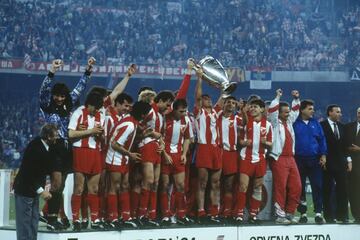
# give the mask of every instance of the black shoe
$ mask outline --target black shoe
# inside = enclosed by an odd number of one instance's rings
[[[222,220],[217,216],[211,216],[209,219],[209,223],[212,224],[222,224]]]
[[[84,219],[81,223],[81,229],[87,229],[88,228],[89,222],[90,221],[86,220],[84,222]]]
[[[64,229],[64,228],[63,224],[56,219],[54,222],[54,220],[50,221],[48,221],[47,226],[47,230],[54,231],[60,231]]]
[[[66,216],[65,218],[61,219],[61,222],[63,226],[64,231],[65,230],[69,228],[70,228],[70,222]]]
[[[106,222],[108,223],[104,224],[104,228],[106,229],[113,230],[121,230],[122,227],[120,222],[117,220],[115,220],[111,222]]]
[[[102,222],[98,219],[94,220],[96,221],[91,221],[91,226],[90,224],[91,229],[98,230],[104,230],[105,228],[104,223]]]
[[[308,219],[306,215],[302,215],[299,220],[298,222],[302,224],[304,224],[308,222]]]
[[[130,220],[123,221],[122,225],[124,226],[122,227],[129,228],[138,228],[138,225],[136,219],[128,219]]]
[[[136,218],[132,220],[138,227],[143,227],[144,225],[144,223],[138,218]]]
[[[147,226],[152,227],[160,227],[160,224],[155,220],[153,220],[149,219],[146,224]]]
[[[73,224],[73,231],[80,232],[82,228],[82,223],[79,222],[81,221],[74,221]]]
[[[238,216],[234,219],[237,225],[241,225],[244,224],[244,220],[243,216]]]
[[[260,225],[261,223],[260,219],[257,218],[257,216],[250,216],[248,222],[250,223],[248,224],[256,225]]]
[[[137,220],[139,224],[138,225],[139,227],[143,227],[147,226],[147,224],[149,220],[147,217],[143,216],[137,219]]]
[[[324,224],[324,220],[322,216],[315,216],[315,223],[318,224]]]
[[[48,218],[45,216],[41,215],[40,214],[39,221],[44,223],[48,223]]]
[[[171,224],[171,219],[168,217],[164,217],[161,221],[161,225],[164,226],[170,226]]]
[[[190,224],[194,223],[191,219],[185,216],[186,217],[181,218],[177,218],[176,222],[180,225],[192,225]]]

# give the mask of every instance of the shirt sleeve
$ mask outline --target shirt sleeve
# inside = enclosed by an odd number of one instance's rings
[[[175,99],[185,99],[187,95],[188,90],[190,85],[191,75],[187,74],[184,77],[184,78],[177,94]]]
[[[54,75],[53,73],[49,72],[44,79],[41,85],[39,93],[40,108],[43,109],[47,107],[50,103],[51,99],[51,88],[50,86],[53,79]]]
[[[85,88],[86,88],[87,82],[89,81],[90,77],[91,76],[85,73],[80,79],[79,81],[73,90],[70,94],[70,95],[72,99],[72,103],[75,104],[77,102]]]
[[[327,148],[326,139],[322,128],[320,124],[316,121],[317,126],[319,130],[319,146],[320,154],[322,155],[326,155],[327,153]]]
[[[77,109],[72,115],[70,119],[69,126],[68,124],[68,129],[75,130],[77,129],[78,125],[79,119],[81,116],[81,110]]]

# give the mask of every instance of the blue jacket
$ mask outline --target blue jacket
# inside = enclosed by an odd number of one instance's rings
[[[325,136],[322,128],[320,124],[316,119],[312,118],[309,119],[309,123],[307,125],[299,116],[295,122],[294,122],[293,126],[295,134],[295,155],[303,157],[311,157],[309,158],[316,157],[322,155],[327,155],[327,148]]]

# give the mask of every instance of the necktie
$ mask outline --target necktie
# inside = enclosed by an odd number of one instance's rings
[[[337,125],[334,121],[333,125],[334,123],[334,134],[337,140],[338,138],[339,140],[340,135],[339,137],[339,132],[337,126]]]

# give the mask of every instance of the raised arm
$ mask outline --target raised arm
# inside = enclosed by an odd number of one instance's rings
[[[136,66],[135,64],[131,64],[131,65],[128,69],[126,74],[122,80],[117,84],[109,96],[110,96],[111,102],[114,102],[115,98],[121,93],[123,92],[127,85],[130,78],[136,71]]]
[[[44,109],[45,108],[50,104],[51,98],[51,89],[50,84],[51,86],[52,81],[57,70],[61,67],[63,63],[61,59],[56,59],[52,61],[52,65],[51,68],[49,72],[44,79],[42,83],[40,88],[39,95],[40,108]]]
[[[197,109],[201,109],[202,105],[202,78],[203,72],[201,68],[200,67],[197,71],[197,83],[195,89],[195,106]]]
[[[177,94],[175,98],[176,99],[185,99],[187,95],[188,89],[189,89],[192,72],[193,67],[195,66],[195,62],[194,59],[190,58],[187,61],[187,70],[181,85]]]
[[[276,92],[276,96],[272,101],[269,107],[268,112],[268,119],[270,122],[272,126],[277,126],[279,123],[278,117],[279,115],[279,105],[282,94],[282,90],[281,89],[277,89]]]
[[[73,105],[74,104],[77,102],[85,88],[87,84],[90,79],[93,68],[93,64],[94,66],[96,62],[96,60],[94,57],[90,57],[88,60],[87,66],[84,73],[75,87],[70,94],[72,101]]]
[[[291,106],[291,110],[289,116],[289,120],[293,123],[295,122],[299,114],[300,104],[300,96],[299,91],[295,90],[292,91],[293,100]]]

